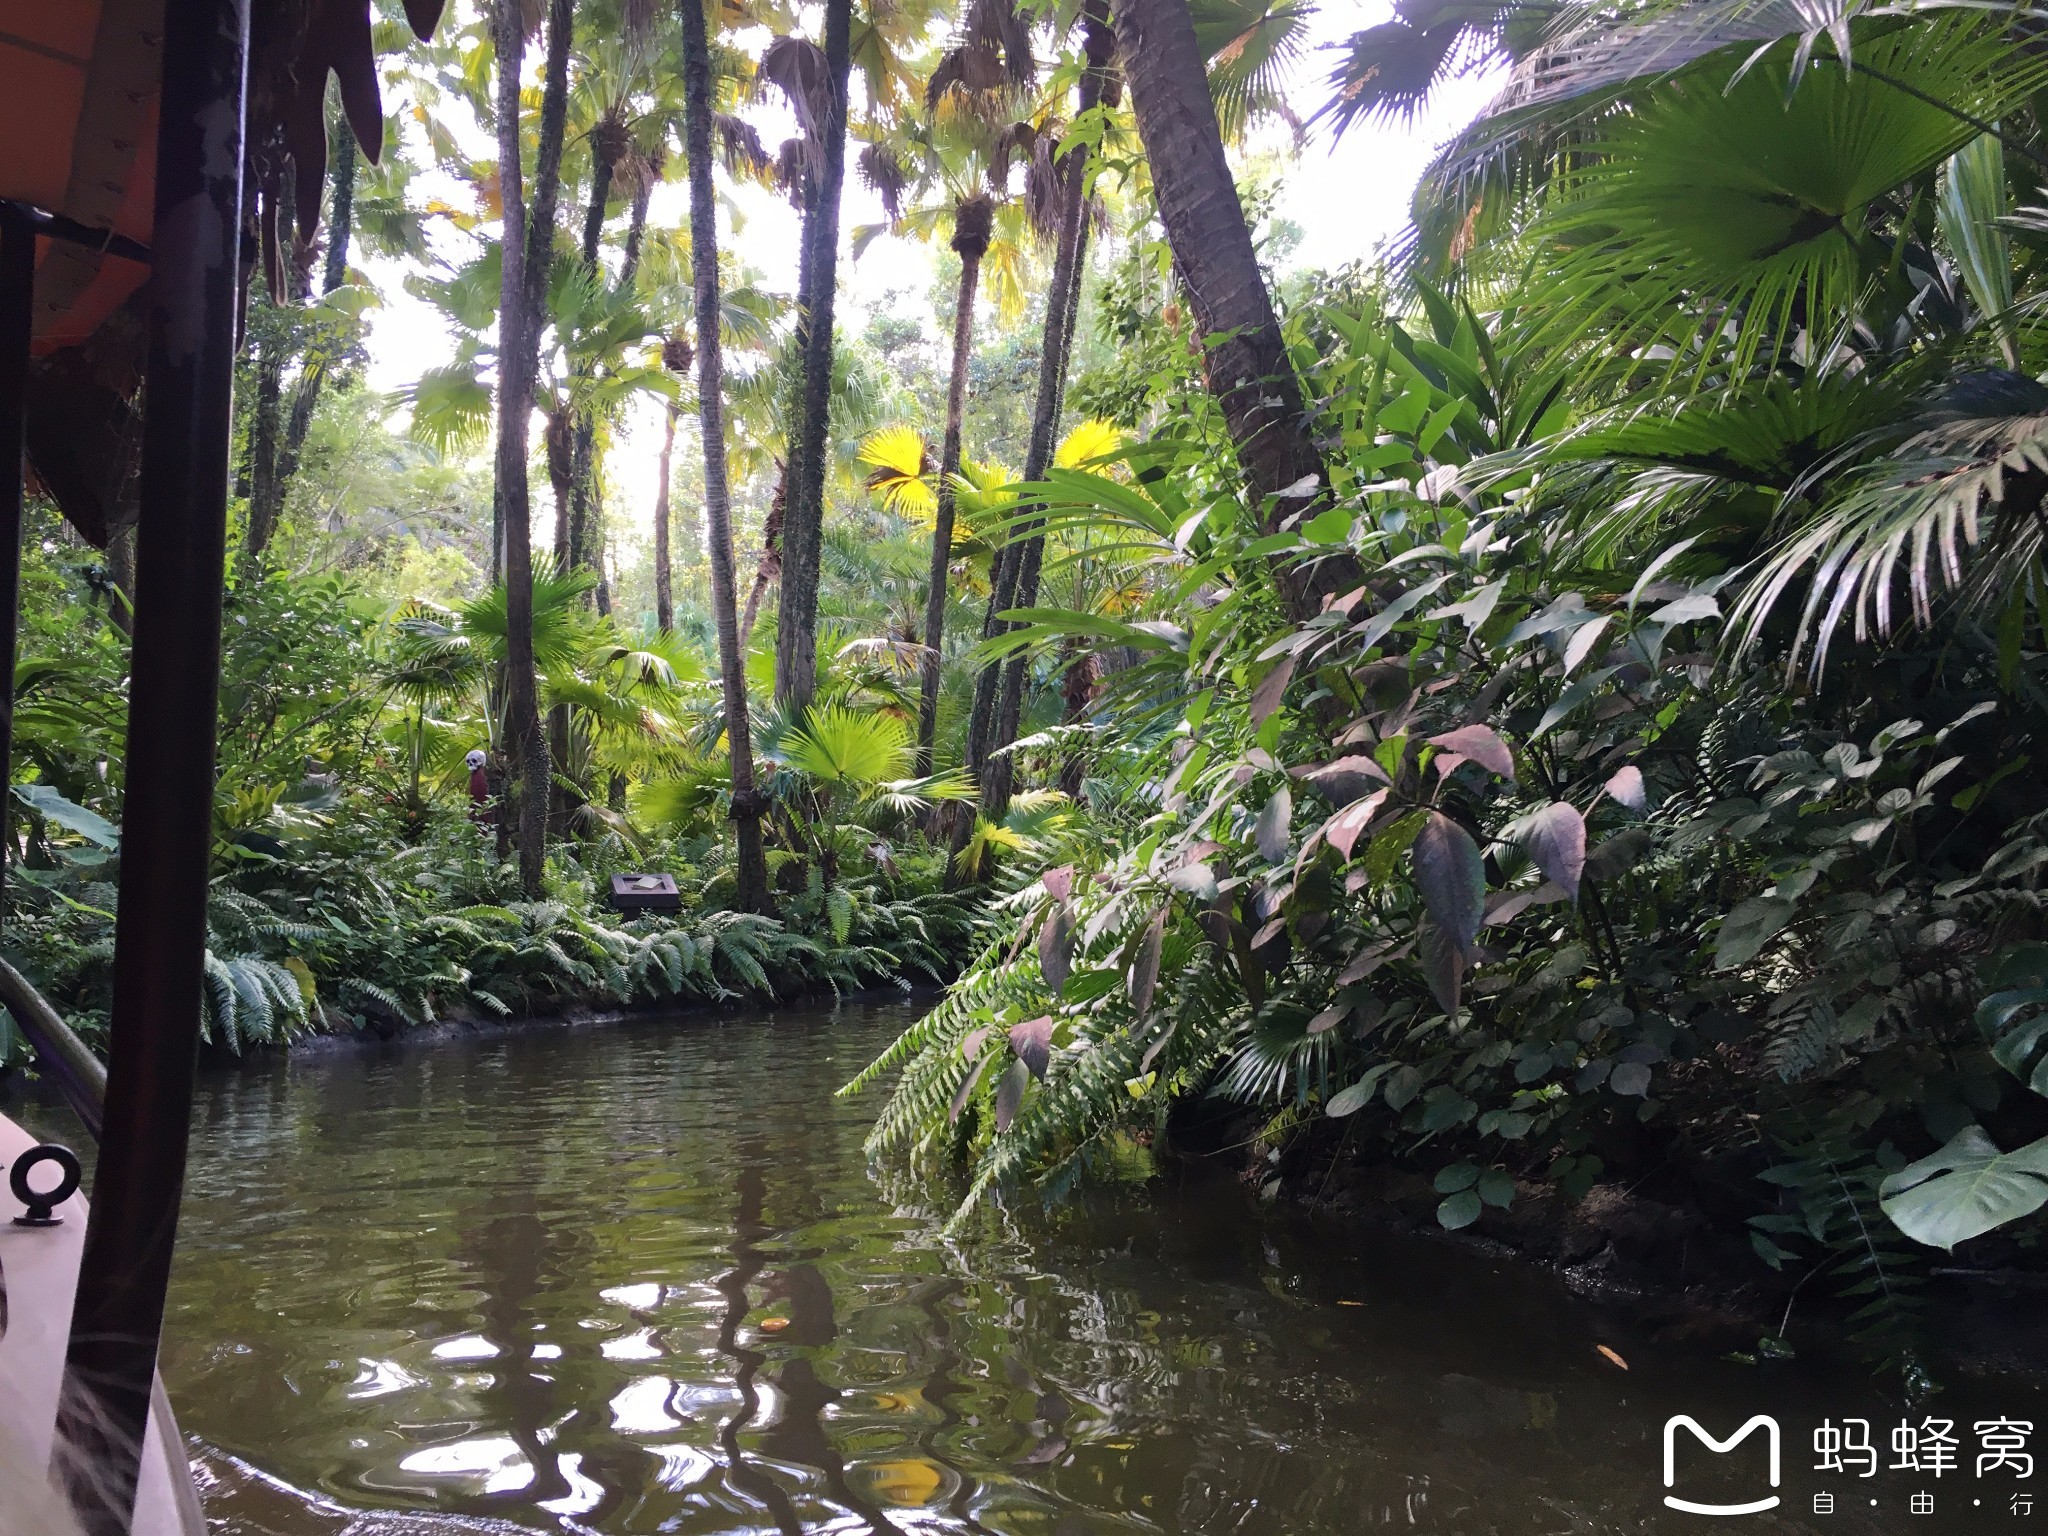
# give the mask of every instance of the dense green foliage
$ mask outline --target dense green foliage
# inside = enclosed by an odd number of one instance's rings
[[[1008,927],[937,1009],[852,1086],[899,1068],[873,1150],[968,1164],[970,1195],[1065,1184],[1139,1135],[1169,1144],[1191,1099],[1248,1106],[1270,1184],[1360,1154],[1433,1172],[1450,1229],[1545,1183],[1576,1199],[1603,1179],[1742,1222],[1763,1264],[1834,1272],[1872,1333],[1898,1338],[1922,1269],[1901,1236],[1947,1248],[2048,1204],[2041,920],[2048,805],[2034,756],[2045,723],[2040,349],[2033,219],[2008,188],[2037,176],[2036,62],[2003,20],[1960,12],[1800,36],[1707,38],[1682,69],[1529,87],[1454,143],[1421,193],[1409,265],[1292,294],[1284,326],[1327,459],[1329,499],[1278,527],[1233,474],[1224,420],[1163,315],[1131,293],[1105,310],[1121,359],[1077,387],[1149,433],[1113,460],[1035,486],[1051,521],[1143,573],[1144,597],[1125,614],[1042,606],[1004,640],[1055,675],[1086,651],[1107,674],[1090,717],[1081,827],[1046,874],[1009,881]],[[1524,70],[1610,67],[1690,9],[1594,17]],[[1303,619],[1280,574],[1348,558],[1362,576]]]

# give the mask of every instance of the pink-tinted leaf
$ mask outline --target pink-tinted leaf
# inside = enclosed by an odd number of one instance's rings
[[[1516,778],[1511,750],[1492,729],[1482,725],[1467,725],[1428,739],[1430,744],[1445,752],[1468,759],[1500,777],[1512,782]]]
[[[1253,934],[1249,947],[1254,950],[1260,949],[1277,937],[1286,929],[1286,919],[1284,915],[1276,916],[1265,923]]]
[[[1130,975],[1130,993],[1135,1011],[1141,1017],[1150,1009],[1156,986],[1162,953],[1166,911],[1162,908],[1154,914],[1140,942]]]
[[[947,1116],[949,1124],[956,1123],[985,1071],[985,1063],[974,1062],[964,1075],[952,1099]]]
[[[1072,865],[1064,865],[1045,872],[1041,877],[1041,883],[1055,902],[1065,903],[1071,896],[1075,870]]]
[[[1348,861],[1357,841],[1386,800],[1390,790],[1383,788],[1349,805],[1326,823],[1324,833],[1327,840]]]
[[[1388,774],[1371,756],[1350,754],[1308,772],[1307,778],[1331,804],[1341,806],[1370,793],[1374,786],[1388,783]]]
[[[1327,1031],[1343,1021],[1352,1012],[1349,1005],[1340,1003],[1322,1011],[1311,1019],[1306,1029],[1307,1035],[1316,1035]]]
[[[1489,897],[1484,926],[1493,926],[1507,923],[1530,907],[1568,900],[1564,890],[1552,881],[1524,890],[1499,892]]]
[[[1524,822],[1523,847],[1541,871],[1565,893],[1568,900],[1576,901],[1586,858],[1586,827],[1579,810],[1564,802],[1553,802],[1536,812]]]
[[[961,1041],[961,1052],[964,1060],[971,1063],[978,1058],[983,1047],[992,1032],[992,1026],[983,1026],[971,1032]]]
[[[1261,724],[1279,708],[1295,670],[1295,658],[1291,655],[1282,659],[1260,682],[1253,691],[1250,703],[1251,716],[1255,725]]]
[[[1424,921],[1418,933],[1418,958],[1433,997],[1446,1014],[1455,1016],[1460,1005],[1462,992],[1462,978],[1466,968],[1466,955],[1454,936],[1433,922]]]
[[[1040,932],[1037,946],[1041,972],[1048,988],[1056,995],[1061,991],[1070,972],[1074,940],[1074,922],[1069,908],[1062,902],[1049,911]]]
[[[998,1083],[995,1098],[995,1118],[998,1133],[1006,1132],[1014,1121],[1030,1076],[1025,1064],[1019,1060],[1011,1063]]]
[[[1605,787],[1607,794],[1618,803],[1630,809],[1640,812],[1646,808],[1646,789],[1640,769],[1632,765],[1621,767],[1609,780]]]
[[[1292,810],[1292,798],[1289,790],[1284,784],[1275,791],[1257,817],[1253,831],[1254,842],[1262,858],[1269,863],[1278,863],[1287,856]]]
[[[1033,1076],[1044,1079],[1049,1062],[1053,1019],[1049,1016],[1043,1016],[1013,1025],[1008,1034],[1011,1047],[1016,1056],[1030,1071]]]
[[[1469,953],[1484,914],[1485,876],[1483,860],[1475,841],[1464,828],[1441,812],[1431,812],[1410,849],[1416,881],[1430,915],[1463,955]]]

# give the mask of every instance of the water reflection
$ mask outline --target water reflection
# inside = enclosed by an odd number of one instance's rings
[[[454,1532],[968,1532],[1020,1536],[1156,1532],[1280,1536],[1407,1530],[1468,1536],[1675,1535],[1698,1522],[1660,1507],[1658,1430],[1677,1411],[1729,1428],[1761,1410],[1786,1422],[1786,1504],[1768,1527],[1779,1532],[1965,1531],[1988,1523],[1969,1513],[1908,1525],[1903,1481],[1878,1479],[1891,1507],[1811,1518],[1802,1436],[1824,1416],[1900,1417],[1859,1375],[1796,1361],[1759,1371],[1720,1362],[1722,1344],[1680,1336],[1436,1245],[1368,1241],[1336,1223],[1260,1213],[1227,1181],[1103,1192],[1054,1222],[1021,1214],[965,1246],[939,1236],[941,1205],[916,1178],[874,1179],[859,1153],[870,1105],[834,1103],[829,1091],[906,1020],[901,1010],[538,1033],[281,1063],[205,1082],[165,1363],[187,1429],[206,1443],[222,1536],[339,1536],[378,1529]],[[2032,1382],[1951,1383],[1941,1415],[2048,1417]],[[371,1527],[349,1511],[437,1511],[430,1524]]]

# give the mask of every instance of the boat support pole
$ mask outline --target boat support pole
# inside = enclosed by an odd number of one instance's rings
[[[33,315],[35,237],[29,222],[10,205],[0,205],[0,838],[11,829],[11,756],[24,494],[25,417]],[[6,865],[12,861],[12,846],[0,852],[0,921],[4,921]]]
[[[165,0],[154,212],[127,763],[104,1126],[69,1340],[55,1467],[89,1536],[129,1536],[156,1365],[186,1160],[206,942],[221,614],[238,291],[249,0]]]

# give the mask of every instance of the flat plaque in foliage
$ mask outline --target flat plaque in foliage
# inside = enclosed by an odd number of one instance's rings
[[[661,912],[676,912],[681,910],[681,900],[673,877],[666,874],[632,873],[611,876],[611,905],[620,913]]]

